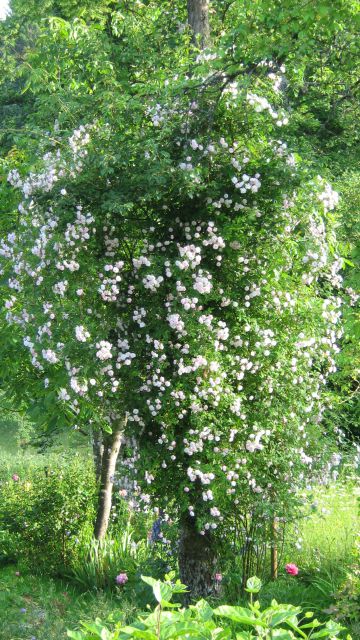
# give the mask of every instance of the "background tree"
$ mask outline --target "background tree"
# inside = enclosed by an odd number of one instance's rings
[[[195,45],[199,41],[202,48],[208,44],[210,39],[209,12],[209,5],[208,0],[187,0],[188,22],[193,34],[192,38]]]

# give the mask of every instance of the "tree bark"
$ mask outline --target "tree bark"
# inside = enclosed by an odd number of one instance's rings
[[[108,527],[112,503],[113,483],[116,465],[121,445],[125,423],[123,422],[113,428],[112,434],[108,434],[104,439],[103,446],[104,448],[102,458],[99,499],[94,534],[97,541],[105,537]]]
[[[188,23],[192,31],[192,42],[196,45],[203,49],[209,43],[210,37],[209,14],[209,0],[187,0]]]
[[[96,481],[99,482],[101,478],[102,462],[103,458],[104,448],[102,433],[100,431],[92,433],[92,444],[94,464],[95,467]]]
[[[277,543],[278,532],[277,521],[274,516],[272,523],[272,535],[271,558],[271,578],[274,580],[278,578],[278,541]]]
[[[181,582],[189,588],[189,592],[186,596],[187,603],[194,598],[207,597],[213,591],[214,583],[214,571],[216,558],[214,545],[210,533],[206,533],[204,536],[199,534],[196,528],[195,518],[186,514],[182,519],[180,523],[180,531],[179,552],[178,556]]]

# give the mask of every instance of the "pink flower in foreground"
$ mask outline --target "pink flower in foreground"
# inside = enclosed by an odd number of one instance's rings
[[[123,585],[128,581],[128,577],[126,573],[119,573],[121,574],[117,575],[115,580],[118,585]]]
[[[293,576],[298,575],[299,571],[298,567],[294,564],[292,563],[288,563],[290,564],[286,564],[285,569],[288,574]]]
[[[215,581],[217,582],[221,582],[223,577],[221,573],[216,573],[215,576]]]
[[[19,477],[17,474],[13,474],[12,477],[13,481],[15,481],[15,482],[19,481],[20,478]]]

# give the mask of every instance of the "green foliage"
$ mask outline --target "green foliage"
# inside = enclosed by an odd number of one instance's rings
[[[335,595],[335,604],[329,610],[336,619],[350,626],[354,631],[354,636],[360,633],[360,543],[358,539],[353,555],[353,562],[347,572],[346,577],[343,583],[337,591]]]
[[[125,626],[121,620],[112,631],[98,619],[93,623],[81,623],[81,631],[69,631],[68,636],[74,640],[124,640],[132,638],[141,638],[145,640],[168,640],[182,637],[207,640],[236,639],[249,640],[253,638],[290,640],[298,638],[337,638],[345,628],[332,620],[322,623],[313,617],[313,612],[302,612],[301,608],[290,605],[278,604],[274,599],[269,607],[262,610],[258,601],[249,604],[245,607],[223,605],[213,609],[207,601],[201,600],[185,609],[180,608],[180,604],[171,602],[173,595],[185,593],[186,587],[178,581],[173,582],[174,575],[169,574],[163,583],[148,577],[143,577],[144,581],[151,586],[158,605],[150,615],[140,615],[134,623]],[[261,582],[254,577],[248,580],[247,589],[252,595],[261,589]]]
[[[1,473],[0,492],[0,529],[7,547],[7,553],[3,560],[12,560],[21,561],[36,571],[44,571],[51,574],[68,569],[77,554],[82,541],[90,537],[93,524],[96,487],[91,466],[81,455],[64,457],[46,464],[38,465],[10,474],[4,468]]]
[[[344,283],[347,296],[347,303],[344,309],[344,335],[341,346],[341,351],[338,357],[338,370],[332,378],[332,407],[328,415],[330,421],[337,422],[345,436],[343,443],[345,447],[348,440],[359,442],[360,436],[360,338],[359,286],[360,278],[360,171],[346,168],[341,176],[338,183],[341,190],[341,198],[339,212],[339,225],[338,234],[343,246],[343,253],[346,257],[344,272]]]
[[[334,605],[334,594],[339,592],[353,563],[354,546],[360,525],[357,503],[358,488],[356,478],[345,479],[340,475],[340,479],[335,483],[321,487],[316,487],[306,498],[307,506],[299,520],[288,524],[284,530],[279,529],[278,546],[279,576],[278,580],[269,582],[270,570],[270,549],[268,545],[264,557],[262,547],[255,546],[255,560],[265,579],[265,584],[262,590],[261,603],[269,606],[273,597],[280,602],[284,601],[314,610],[318,614]],[[220,561],[217,567],[224,577],[221,583],[221,597],[230,603],[243,599],[241,579],[243,572],[244,550],[230,543],[230,548],[219,550]],[[288,563],[295,563],[299,568],[299,574],[295,579],[286,575],[284,566]],[[233,533],[231,541],[235,538]]]
[[[128,581],[122,589],[126,594],[136,589],[140,572],[151,560],[154,555],[153,550],[145,540],[135,541],[133,527],[128,525],[124,522],[117,525],[107,537],[100,541],[93,540],[83,545],[72,566],[71,577],[81,586],[90,589],[115,589],[116,584],[115,579],[118,574],[123,573],[127,575]]]

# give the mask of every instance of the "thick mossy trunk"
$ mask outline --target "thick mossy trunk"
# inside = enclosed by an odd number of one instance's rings
[[[195,518],[187,515],[182,518],[180,525],[179,560],[180,577],[182,582],[190,589],[186,599],[189,601],[195,598],[207,597],[212,592],[214,584],[214,571],[216,559],[214,544],[210,532],[205,535],[201,535],[196,528]]]
[[[103,450],[101,463],[100,486],[97,514],[94,532],[95,538],[99,540],[103,538],[106,534],[108,527],[112,503],[113,483],[117,461],[121,445],[124,427],[124,422],[113,428],[113,433],[105,435],[103,441]]]
[[[209,43],[210,38],[209,15],[209,4],[208,0],[187,0],[188,22],[193,34],[193,43],[203,48]]]

